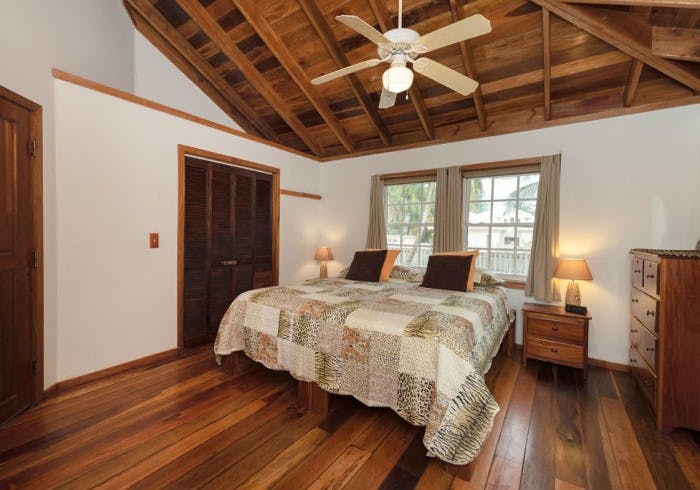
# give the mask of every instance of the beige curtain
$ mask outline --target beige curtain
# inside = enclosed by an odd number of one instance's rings
[[[560,294],[558,282],[553,278],[557,264],[559,233],[559,188],[561,167],[559,155],[544,156],[541,163],[536,212],[534,226],[531,256],[525,290],[525,295],[548,301],[560,301]]]
[[[436,192],[435,225],[434,234],[434,252],[462,251],[462,225],[461,221],[462,205],[462,173],[460,167],[437,169]]]
[[[373,175],[371,179],[370,201],[369,214],[369,221],[366,244],[367,248],[387,249],[387,242],[385,220],[384,191],[384,185],[380,175]]]

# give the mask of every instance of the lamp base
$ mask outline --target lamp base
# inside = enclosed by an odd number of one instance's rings
[[[327,278],[328,276],[327,265],[325,261],[323,262],[321,262],[320,269],[320,273],[319,277],[322,278]]]
[[[566,293],[566,297],[565,302],[567,305],[571,305],[580,306],[581,302],[580,293],[578,285],[574,280],[571,280],[568,285]]]

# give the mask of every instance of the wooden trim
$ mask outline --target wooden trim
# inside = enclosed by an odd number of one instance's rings
[[[644,65],[640,60],[634,59],[630,68],[626,85],[623,94],[623,107],[630,107],[632,104],[636,95],[637,90]]]
[[[184,303],[184,238],[185,186],[185,162],[188,155],[213,161],[218,163],[236,166],[267,173],[272,175],[271,215],[272,225],[272,281],[275,286],[279,281],[279,232],[280,210],[280,169],[270,166],[185,145],[178,145],[178,225],[177,248],[177,344],[179,349],[184,349],[183,325]]]
[[[318,162],[322,161],[314,155],[302,152],[257,136],[251,135],[235,129],[159,103],[85,78],[65,72],[56,68],[52,68],[52,75],[54,78],[129,102],[198,124],[226,133],[252,141],[312,160]]]
[[[317,200],[321,200],[323,196],[304,192],[295,191],[286,189],[281,189],[279,194],[289,196],[310,199]]]
[[[382,180],[390,180],[407,178],[418,177],[428,177],[435,178],[437,174],[437,168],[432,169],[426,169],[422,170],[399,172],[380,175]]]
[[[542,157],[532,157],[530,158],[526,158],[491,162],[467,165],[460,167],[463,173],[467,172],[513,168],[514,169],[541,164]]]
[[[507,288],[508,289],[520,290],[524,290],[526,285],[525,281],[508,280],[504,282],[503,287]]]
[[[551,28],[550,11],[543,7],[542,12],[543,47],[543,65],[544,99],[544,117],[546,121],[551,120]]]
[[[630,369],[629,365],[625,364],[617,363],[610,361],[602,360],[588,357],[588,361],[591,366],[594,366],[609,369],[609,370],[622,372],[629,373]]]
[[[31,236],[32,248],[36,250],[38,265],[36,269],[31,269],[30,282],[32,306],[31,304],[32,357],[36,364],[36,370],[33,379],[32,402],[39,403],[44,397],[44,276],[45,265],[43,241],[43,110],[42,106],[0,85],[0,97],[29,111],[29,139],[37,142],[37,155],[29,159],[31,165],[30,175],[31,229]]]

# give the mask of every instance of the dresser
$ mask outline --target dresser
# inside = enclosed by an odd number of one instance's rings
[[[526,364],[528,358],[532,358],[583,369],[584,380],[587,374],[588,336],[588,326],[591,316],[566,312],[563,306],[532,303],[524,303],[523,308],[523,364]]]
[[[700,329],[700,251],[632,249],[631,254],[631,273],[630,366],[631,374],[655,411],[658,430],[669,431],[678,427],[700,430]]]

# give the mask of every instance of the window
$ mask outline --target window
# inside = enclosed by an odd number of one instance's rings
[[[478,249],[480,253],[476,265],[514,279],[522,279],[528,272],[538,191],[539,175],[538,170],[526,169],[517,174],[500,175],[465,174],[463,194],[464,198],[463,223],[463,242],[467,249]]]
[[[386,220],[387,234],[387,245],[389,249],[397,249],[401,251],[397,259],[396,264],[426,267],[428,259],[433,249],[436,183],[432,180],[419,182],[385,183]]]

